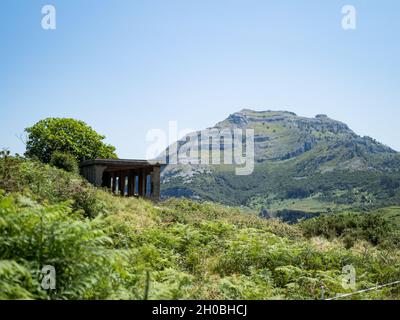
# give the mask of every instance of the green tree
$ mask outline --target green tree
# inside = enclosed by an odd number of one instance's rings
[[[102,158],[116,158],[115,147],[103,142],[105,136],[99,134],[89,126],[85,122],[69,118],[47,118],[38,122],[31,127],[24,129],[28,133],[28,137],[25,156],[32,158],[36,158],[45,163],[50,162],[53,152],[58,151],[68,153],[74,156],[78,162],[89,159]]]

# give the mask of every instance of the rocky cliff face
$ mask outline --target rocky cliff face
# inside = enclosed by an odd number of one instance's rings
[[[285,111],[265,111],[259,112],[246,109],[231,115],[225,120],[217,124],[214,128],[251,128],[255,130],[256,155],[256,160],[260,162],[268,160],[284,160],[299,156],[305,152],[309,151],[321,144],[328,142],[329,144],[336,145],[344,143],[346,147],[353,148],[358,145],[362,148],[368,149],[369,152],[378,153],[395,153],[392,149],[379,143],[368,137],[360,137],[353,132],[346,124],[332,119],[325,115],[318,115],[314,118],[307,118],[298,116],[294,113]]]

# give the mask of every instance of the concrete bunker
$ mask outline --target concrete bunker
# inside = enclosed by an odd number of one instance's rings
[[[161,163],[144,160],[116,159],[96,159],[83,161],[80,165],[81,174],[91,183],[98,187],[106,187],[112,192],[121,196],[136,197],[141,197],[148,198],[152,200],[159,200],[160,196],[160,171]]]

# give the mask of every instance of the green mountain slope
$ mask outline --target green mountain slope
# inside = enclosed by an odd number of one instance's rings
[[[318,115],[314,118],[304,118],[287,111],[267,111],[259,112],[246,109],[231,115],[212,129],[255,129],[255,170],[250,176],[236,176],[232,165],[210,165],[168,164],[162,174],[162,193],[164,197],[174,196],[217,201],[225,204],[246,206],[258,209],[266,214],[272,215],[285,210],[296,210],[313,213],[340,211],[351,207],[361,209],[400,204],[400,157],[399,153],[369,137],[361,137],[356,134],[345,124],[323,115]],[[187,144],[192,142],[184,138],[177,142],[177,148],[188,148]]]

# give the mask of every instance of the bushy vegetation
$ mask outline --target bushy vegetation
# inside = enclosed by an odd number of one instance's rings
[[[400,279],[400,253],[398,249],[375,246],[362,232],[354,240],[354,246],[347,248],[340,234],[309,233],[305,227],[293,226],[274,220],[262,219],[252,212],[210,203],[199,203],[182,199],[172,199],[155,204],[145,200],[117,197],[91,186],[77,175],[40,163],[7,156],[0,160],[0,223],[0,299],[244,299],[320,299],[322,285],[325,289],[325,297],[331,297],[349,290],[342,288],[342,267],[351,264],[357,271],[357,290]],[[351,297],[356,299],[367,298],[400,299],[400,291],[395,286],[361,294]],[[56,290],[46,290],[41,287],[42,276],[41,270],[44,265],[53,265],[56,270]],[[374,229],[375,223],[360,222],[356,225],[365,232],[370,229],[382,237],[390,236]]]
[[[300,226],[307,237],[322,236],[329,239],[340,238],[344,239],[348,247],[353,246],[357,240],[364,240],[370,242],[371,244],[389,248],[398,248],[400,244],[400,234],[398,228],[393,221],[386,218],[381,214],[375,213],[343,213],[327,215],[323,215],[318,217],[301,222]]]
[[[0,181],[0,189],[4,189],[7,193],[14,192],[24,192],[28,191],[33,200],[53,204],[72,200],[71,206],[73,210],[80,212],[84,217],[94,217],[100,214],[107,213],[111,204],[103,202],[102,191],[97,189],[77,174],[70,173],[64,170],[60,170],[52,166],[35,161],[31,161],[21,158],[7,157],[1,158],[0,165],[0,176],[3,177]]]
[[[66,153],[59,151],[54,151],[52,155],[50,160],[50,164],[60,169],[62,169],[68,172],[75,173],[75,174],[79,173],[79,166],[77,161],[74,156],[68,153]]]

